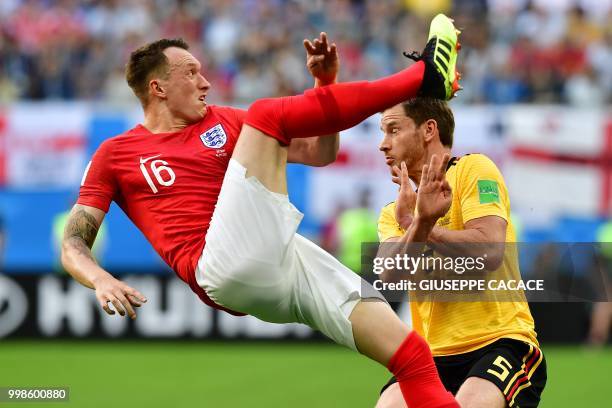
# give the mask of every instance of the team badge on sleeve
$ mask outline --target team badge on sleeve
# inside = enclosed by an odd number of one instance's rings
[[[500,203],[499,190],[497,182],[492,180],[477,180],[479,197],[480,204],[495,203]]]
[[[200,138],[205,146],[214,149],[218,149],[224,146],[227,140],[227,136],[221,124],[217,124],[200,135]]]

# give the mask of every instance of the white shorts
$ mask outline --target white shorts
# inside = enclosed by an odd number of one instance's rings
[[[348,318],[356,304],[363,298],[384,298],[366,282],[326,252],[296,232],[303,215],[290,203],[287,196],[268,191],[255,177],[245,177],[246,170],[240,163],[231,159],[206,238],[206,245],[198,262],[196,273],[197,282],[214,302],[232,310],[249,314],[269,322],[283,323],[300,322],[320,331],[338,343],[356,350],[351,324]]]

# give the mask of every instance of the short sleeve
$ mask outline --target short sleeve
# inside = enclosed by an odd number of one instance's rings
[[[237,122],[240,128],[243,124],[246,118],[247,112],[246,110],[235,108],[233,108],[232,111],[233,111]]]
[[[383,242],[391,238],[403,236],[405,232],[398,224],[395,218],[395,203],[393,202],[384,207],[381,211],[378,222],[378,231],[379,241]]]
[[[509,201],[507,189],[501,173],[493,161],[481,154],[470,155],[465,157],[465,166],[462,170],[459,176],[460,189],[459,196],[463,221],[465,223],[473,219],[488,216],[498,216],[508,221],[509,209]]]
[[[82,180],[77,204],[95,207],[105,212],[108,212],[109,207],[117,191],[117,185],[111,167],[112,160],[111,155],[111,144],[107,140],[99,147],[86,167]]]

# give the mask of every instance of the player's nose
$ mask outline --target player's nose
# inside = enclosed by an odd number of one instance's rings
[[[385,152],[389,150],[390,148],[388,141],[386,137],[384,137],[380,143],[378,147],[380,151]]]
[[[199,79],[198,84],[199,89],[201,89],[205,90],[210,88],[211,86],[210,82],[201,74],[197,74],[199,75]]]

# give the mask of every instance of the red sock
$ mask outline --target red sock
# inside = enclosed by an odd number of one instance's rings
[[[288,145],[291,138],[310,137],[336,133],[354,126],[374,114],[416,96],[420,88],[426,65],[421,61],[398,73],[372,82],[367,81],[335,84],[309,90],[302,95],[278,98],[261,99],[253,103],[248,111],[245,123],[278,140],[282,145]]]
[[[394,375],[400,386],[405,401],[409,408],[460,408],[458,404],[450,392],[445,389],[438,375],[429,346],[416,332],[412,331],[407,337],[389,361],[388,368]]]

